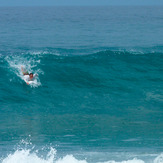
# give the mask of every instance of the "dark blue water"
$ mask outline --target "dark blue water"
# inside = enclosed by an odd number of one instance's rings
[[[0,161],[3,163],[25,163],[29,162],[44,163],[100,163],[111,163],[127,161],[127,163],[163,163],[163,157],[163,114],[163,27],[163,7],[12,7],[14,8],[0,7],[0,14],[0,126]],[[21,70],[21,65],[30,72],[37,73],[36,83],[32,85],[28,85],[24,82]]]

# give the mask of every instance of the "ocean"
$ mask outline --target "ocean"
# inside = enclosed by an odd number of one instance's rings
[[[0,7],[0,162],[3,163],[163,163],[163,44],[163,6],[144,6],[140,7],[136,6],[113,7],[79,7]],[[38,75],[35,84],[28,85],[24,82],[21,70],[21,65],[28,71]]]

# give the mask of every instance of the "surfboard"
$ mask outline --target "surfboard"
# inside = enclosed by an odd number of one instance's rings
[[[30,76],[27,75],[24,75],[23,79],[26,83],[26,84],[30,85],[37,84],[37,80],[35,79],[31,81],[29,81],[26,79]]]

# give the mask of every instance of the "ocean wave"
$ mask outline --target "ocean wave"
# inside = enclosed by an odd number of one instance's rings
[[[6,156],[1,156],[0,161],[2,163],[32,163],[30,162],[37,163],[163,163],[163,153],[159,154],[154,154],[146,152],[144,153],[139,154],[135,152],[130,153],[124,152],[114,152],[110,150],[110,152],[98,152],[84,151],[81,153],[77,150],[74,154],[72,153],[71,155],[71,151],[67,152],[70,154],[66,154],[66,151],[60,155],[56,149],[50,145],[51,146],[45,146],[37,148],[37,146],[33,145],[31,141],[31,135],[29,135],[27,139],[22,139],[15,147],[13,152],[12,152]],[[115,159],[108,160],[108,156]],[[105,160],[107,161],[99,161],[101,160]]]
[[[78,159],[76,158],[72,155],[71,154],[63,156],[58,158],[57,155],[57,151],[53,148],[51,148],[47,154],[47,155],[43,157],[41,154],[41,157],[38,151],[32,152],[29,150],[25,149],[17,150],[11,154],[10,154],[4,158],[1,158],[1,163],[32,163],[30,162],[37,163],[163,163],[163,154],[158,155],[156,158],[148,160],[148,161],[136,158],[131,159],[127,160],[123,160],[119,161],[112,160],[100,162],[99,161],[92,158],[93,161],[89,161],[86,159]]]
[[[51,48],[43,50],[32,50],[25,52],[26,54],[35,55],[46,55],[63,56],[77,56],[94,55],[104,54],[115,55],[163,55],[163,50],[161,49],[162,50],[153,47],[151,48],[130,48],[126,49],[122,48],[102,48],[84,49],[67,49]]]
[[[35,74],[43,74],[43,71],[39,68],[38,67],[38,63],[39,65],[40,61],[39,59],[28,57],[27,54],[25,58],[23,55],[9,55],[11,56],[7,56],[4,58],[7,62],[11,71],[15,74],[17,75],[17,77],[24,81],[24,79],[23,75],[21,71],[21,67],[22,67],[28,71],[29,73],[32,72]],[[32,87],[37,87],[41,85],[41,83],[39,79],[39,77],[36,77],[35,83],[34,81],[32,84],[29,85]],[[11,76],[9,80],[12,81],[12,80]]]
[[[4,60],[9,65],[7,68],[17,76],[18,78],[23,79],[21,74],[20,67],[23,66],[27,69],[27,71],[36,73],[43,76],[43,78],[48,78],[48,81],[52,79],[52,78],[56,80],[60,79],[64,79],[62,81],[72,82],[77,85],[84,84],[91,85],[95,86],[100,85],[100,86],[105,85],[103,81],[109,81],[105,79],[116,80],[119,75],[121,81],[130,81],[134,82],[144,78],[144,73],[150,77],[149,79],[151,82],[151,79],[155,82],[157,77],[158,82],[162,80],[160,74],[162,67],[162,61],[163,57],[162,53],[146,53],[130,50],[132,51],[120,50],[102,50],[94,49],[94,53],[89,53],[85,55],[76,54],[78,50],[66,49],[53,49],[51,50],[40,50],[42,51],[33,50],[21,53],[17,53],[8,55],[1,55],[0,62],[4,64]],[[41,85],[40,76],[36,85],[37,87]],[[6,68],[7,64],[0,70],[2,71]],[[10,77],[9,81],[13,81],[13,77]],[[156,76],[155,73],[159,74]],[[151,77],[151,74],[154,75]],[[151,72],[150,74],[147,72]],[[77,79],[77,81],[73,80]],[[53,74],[51,72],[52,70]]]
[[[114,47],[104,47],[86,48],[69,49],[63,48],[53,48],[47,47],[39,49],[35,48],[30,48],[32,49],[27,48],[21,49],[22,48],[9,51],[4,51],[0,52],[0,57],[3,55],[32,55],[33,57],[36,56],[44,56],[48,55],[61,56],[79,56],[103,54],[116,55],[162,55],[163,53],[163,49],[160,45],[159,47],[145,47],[139,48],[141,47],[135,48],[128,48],[118,47],[120,48]]]
[[[18,149],[17,149],[12,153],[8,155],[6,156],[8,157],[2,158],[0,159],[1,163],[32,163],[30,162],[37,163],[86,163],[86,161],[84,160],[78,160],[72,155],[67,155],[61,158],[57,158],[57,151],[53,147],[49,147],[47,150],[47,147],[44,147],[38,150],[39,149],[35,149],[35,146],[33,146],[29,139],[27,140],[21,140],[19,144],[17,146]],[[31,137],[29,134],[29,138]]]

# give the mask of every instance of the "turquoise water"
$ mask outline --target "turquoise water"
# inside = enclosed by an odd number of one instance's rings
[[[163,163],[163,135],[162,131],[163,127],[163,114],[162,110],[163,102],[163,28],[163,7],[27,7],[18,7],[8,8],[2,7],[0,11],[0,116],[0,161],[3,163],[25,163],[29,162],[44,163],[100,163],[110,163],[127,161],[127,163]],[[21,71],[21,66],[24,66],[29,72],[38,73],[37,83],[33,85],[28,85],[23,81]]]

